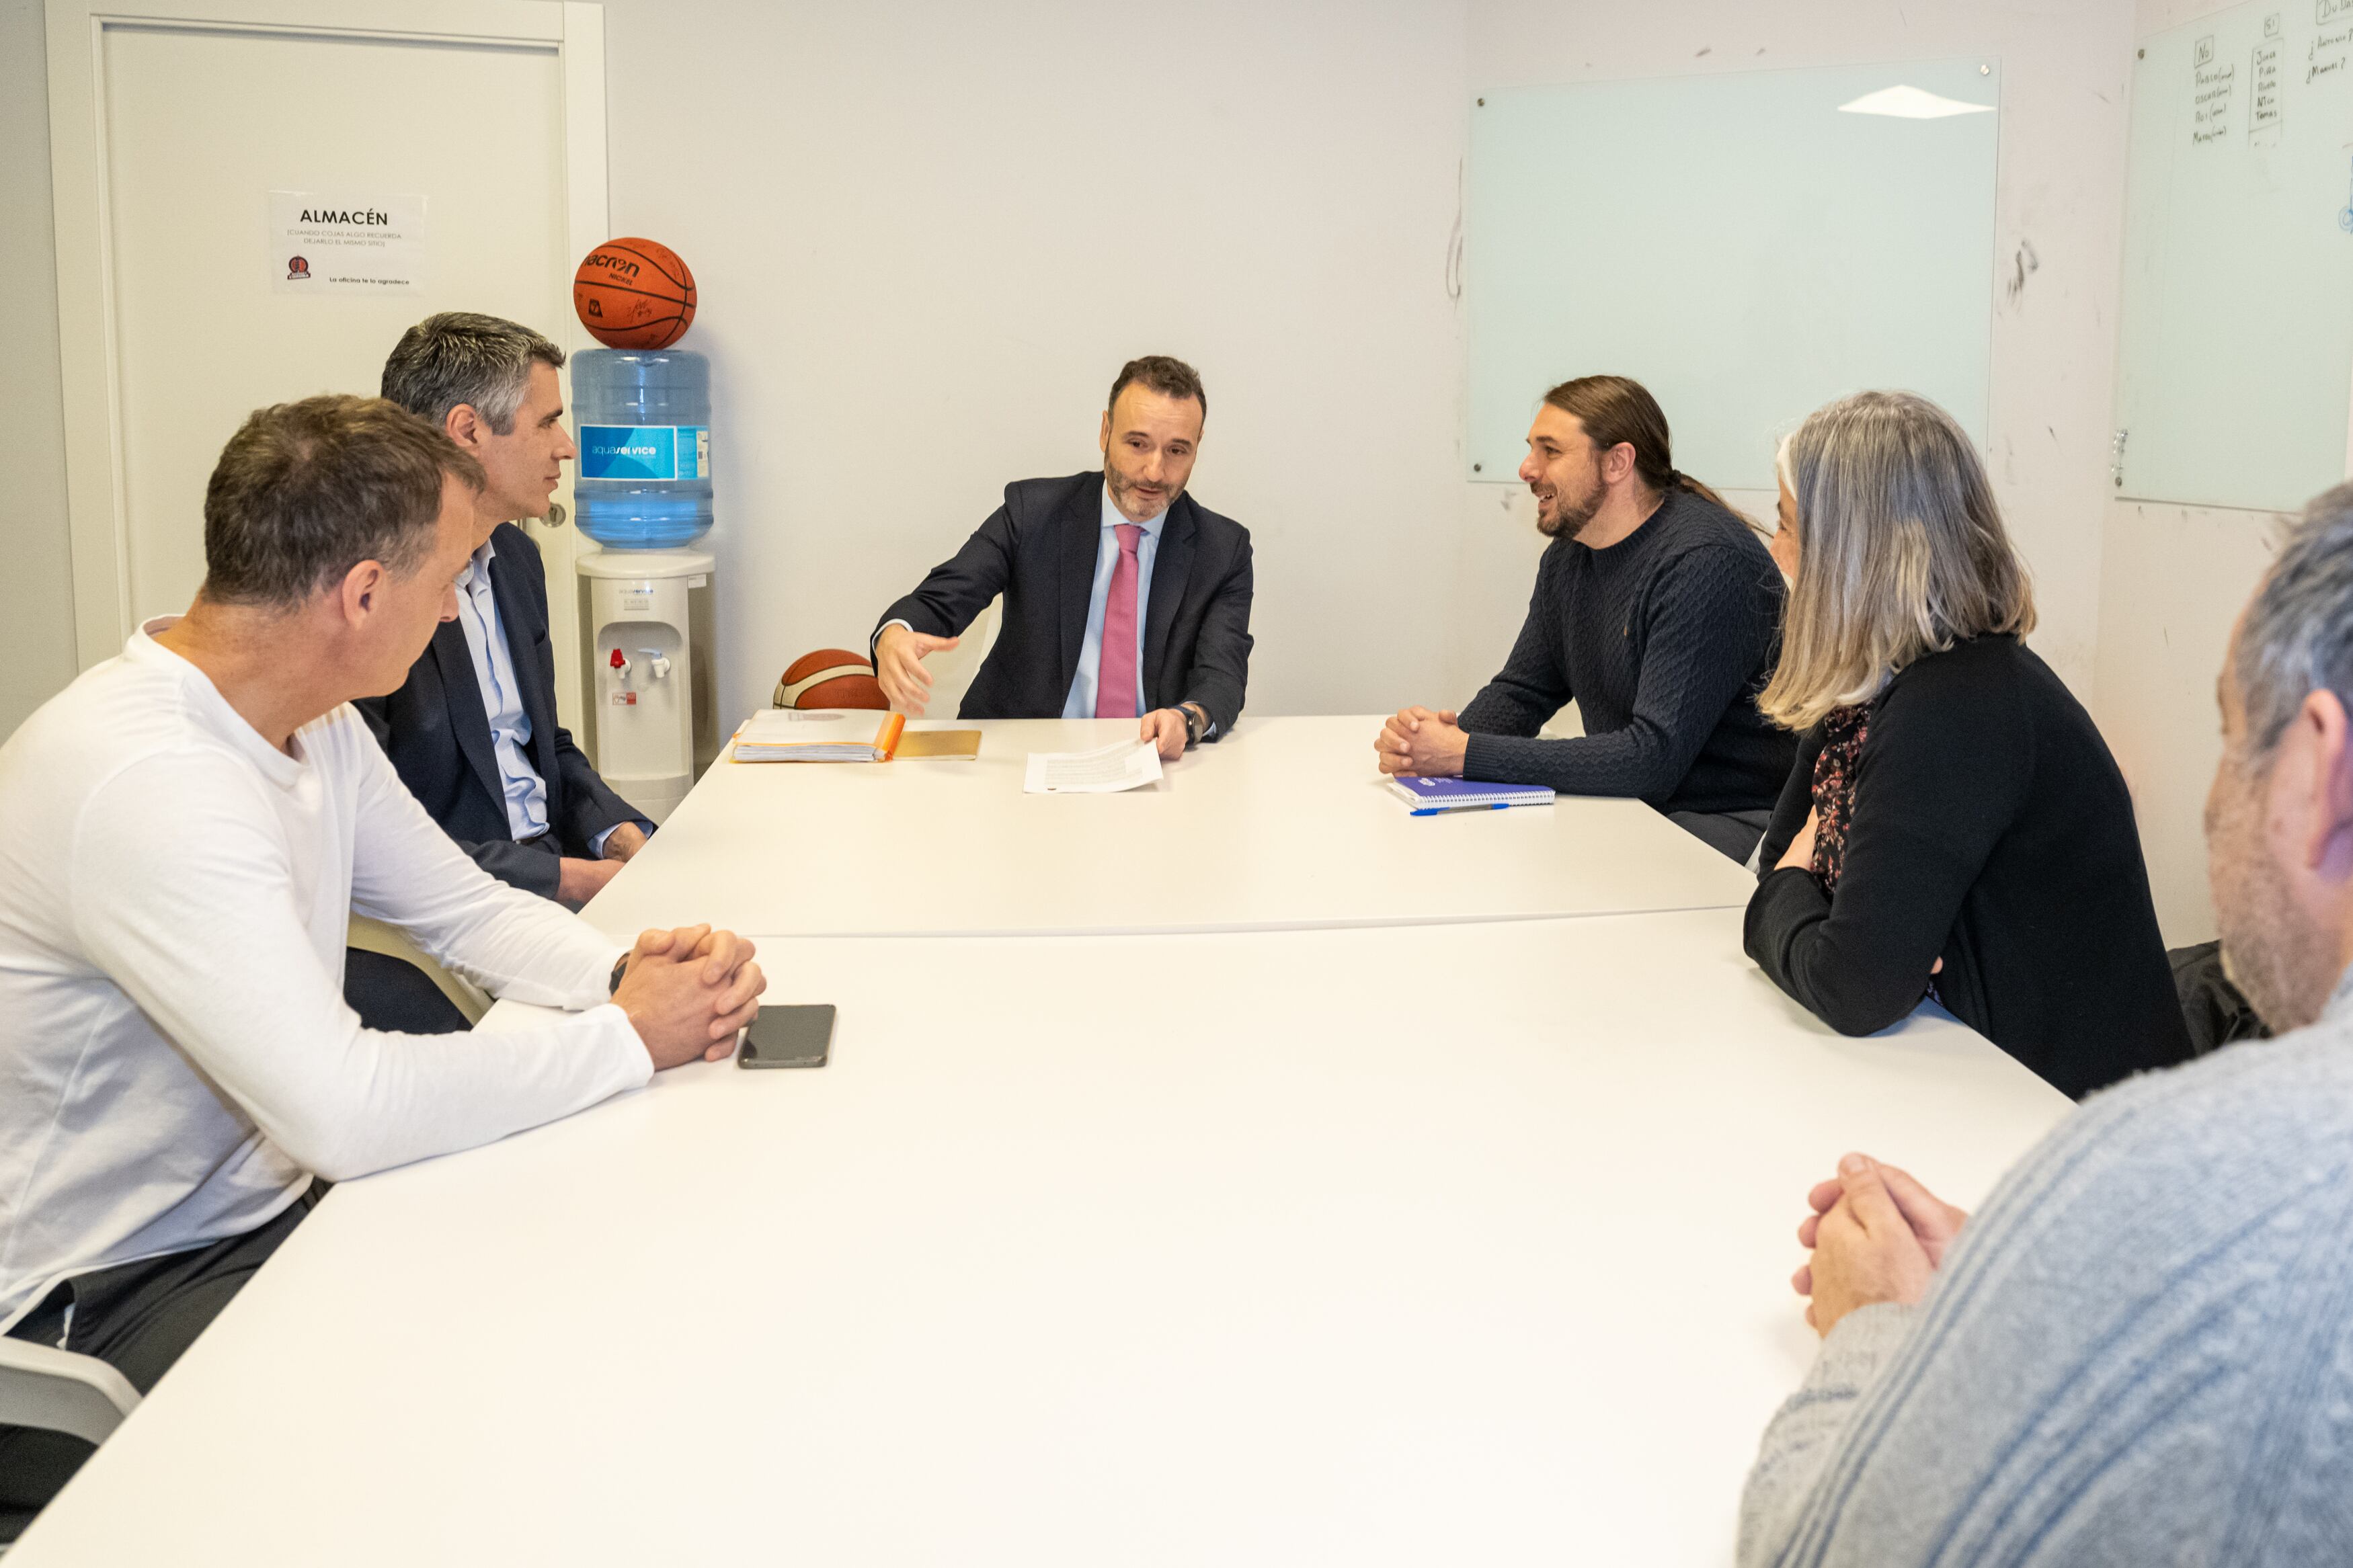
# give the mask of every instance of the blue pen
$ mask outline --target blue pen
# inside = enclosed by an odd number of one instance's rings
[[[1474,802],[1456,805],[1411,808],[1409,815],[1412,816],[1424,816],[1472,811],[1507,809],[1508,802]]]

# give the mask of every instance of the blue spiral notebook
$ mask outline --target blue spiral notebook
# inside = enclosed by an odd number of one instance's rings
[[[1456,811],[1504,808],[1521,805],[1548,805],[1554,803],[1556,794],[1546,787],[1470,781],[1455,778],[1391,777],[1388,787],[1413,808],[1410,815],[1430,816]]]

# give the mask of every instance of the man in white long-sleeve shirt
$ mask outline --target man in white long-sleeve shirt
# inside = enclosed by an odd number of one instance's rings
[[[187,616],[153,621],[24,723],[0,754],[0,1331],[105,1357],[142,1389],[154,1382],[314,1201],[314,1179],[340,1180],[489,1142],[644,1084],[658,1068],[729,1051],[765,984],[747,942],[701,928],[646,934],[628,953],[556,904],[499,883],[468,858],[417,804],[348,700],[396,688],[453,604],[452,583],[470,552],[480,467],[436,429],[383,400],[323,396],[256,412],[225,448],[205,498],[207,580]],[[341,995],[346,920],[353,910],[396,925],[441,962],[497,994],[578,1011],[533,1027],[480,1035],[409,1036],[364,1030]],[[88,1450],[52,1435],[0,1430],[0,1504],[35,1505]]]

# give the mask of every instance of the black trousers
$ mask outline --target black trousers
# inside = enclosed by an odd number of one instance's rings
[[[461,1032],[470,1027],[465,1016],[425,972],[400,959],[364,949],[346,948],[344,997],[368,1029],[418,1034]]]
[[[1773,815],[1768,809],[1719,814],[1685,811],[1666,813],[1669,820],[1744,867],[1757,849]]]
[[[11,1337],[97,1356],[115,1367],[142,1395],[147,1393],[310,1212],[327,1189],[317,1181],[290,1207],[252,1232],[197,1248],[87,1273],[64,1282],[10,1331]],[[12,1542],[92,1453],[93,1446],[69,1434],[0,1426],[0,1542]]]

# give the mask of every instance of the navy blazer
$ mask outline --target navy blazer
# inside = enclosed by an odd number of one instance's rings
[[[929,636],[958,637],[995,596],[1005,595],[999,637],[964,699],[960,718],[1060,718],[1081,658],[1100,542],[1103,475],[1098,470],[1065,478],[1018,481],[1006,487],[1004,502],[951,559],[936,567],[914,591],[885,610],[876,628],[897,619]],[[1180,494],[1170,508],[1157,544],[1145,612],[1142,677],[1148,710],[1198,702],[1222,735],[1229,731],[1242,709],[1252,639],[1248,629],[1253,586],[1251,545],[1247,529]]]
[[[454,620],[438,625],[430,644],[397,691],[355,703],[404,782],[438,824],[484,869],[509,884],[552,899],[561,874],[557,855],[513,840],[483,698],[463,628]],[[545,785],[550,837],[564,857],[591,858],[590,841],[611,826],[645,818],[607,785],[556,718],[546,584],[539,550],[522,528],[508,522],[494,531],[491,576],[493,596],[532,731],[528,756]]]

